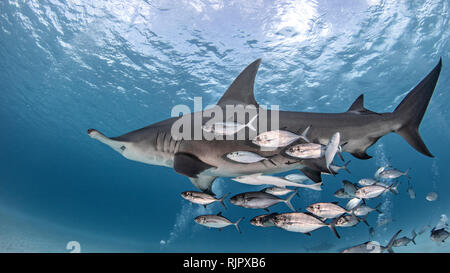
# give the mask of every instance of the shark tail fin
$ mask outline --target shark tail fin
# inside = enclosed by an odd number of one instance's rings
[[[234,224],[236,228],[239,233],[242,233],[239,227],[239,223],[246,217],[242,217],[234,223],[232,224]]]
[[[293,207],[290,201],[291,201],[292,198],[296,195],[297,195],[297,190],[293,193],[286,199],[284,201],[289,208],[293,211],[295,212],[296,211]]]
[[[424,115],[434,90],[441,70],[442,62],[441,58],[439,62],[435,67],[417,86],[413,88],[397,107],[393,113],[396,120],[400,122],[401,127],[395,131],[397,133],[403,137],[414,149],[423,154],[430,157],[434,157],[430,152],[423,141],[418,131],[418,128]]]
[[[393,249],[392,251],[392,247],[393,245],[395,240],[399,234],[402,230],[399,230],[398,232],[394,234],[394,235],[388,243],[384,248],[386,250],[390,253],[394,253]]]
[[[256,129],[252,124],[256,119],[258,116],[258,114],[257,114],[246,124],[246,128],[247,127],[252,130],[254,131],[258,131]]]
[[[225,199],[230,193],[227,193],[225,194],[220,198],[218,200],[222,205],[225,209],[227,209],[224,202],[223,202]]]

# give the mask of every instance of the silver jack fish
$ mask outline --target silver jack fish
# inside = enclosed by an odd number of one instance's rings
[[[340,216],[345,213],[351,213],[351,211],[349,211],[343,208],[336,203],[338,202],[332,202],[328,203],[318,203],[312,204],[307,207],[306,208],[307,211],[319,217],[327,219],[331,218],[335,218]]]
[[[246,127],[250,128],[251,130],[256,131],[256,130],[252,125],[253,121],[254,122],[258,115],[255,115],[247,124],[243,124],[236,122],[217,122],[210,125],[206,125],[206,124],[202,126],[202,129],[207,132],[212,133],[216,135],[233,135],[235,134]]]
[[[344,191],[349,195],[353,197],[354,197],[356,192],[359,188],[358,186],[351,182],[347,180],[343,180],[342,182]]]
[[[330,166],[333,161],[335,156],[339,149],[340,142],[341,136],[339,132],[336,132],[331,138],[331,139],[326,148],[325,153],[326,166],[328,170],[330,170],[331,173]]]
[[[438,243],[443,243],[449,237],[450,233],[443,228],[439,229],[433,228],[431,232],[430,239]]]
[[[360,205],[363,201],[363,199],[356,198],[352,198],[352,199],[347,202],[349,203],[347,203],[345,208],[348,210],[352,210]]]
[[[263,209],[269,212],[268,208],[276,204],[280,203],[284,203],[293,211],[295,211],[290,202],[290,201],[297,192],[292,193],[286,200],[282,199],[276,196],[262,191],[256,192],[248,192],[239,194],[234,196],[230,198],[230,202],[235,205],[246,208],[259,209]]]
[[[409,238],[405,236],[397,239],[393,242],[393,246],[396,247],[406,246],[411,242],[415,244],[416,246],[416,242],[414,241],[417,235],[414,229],[412,232],[412,238]]]
[[[212,203],[216,202],[220,202],[225,209],[226,209],[226,207],[223,201],[229,193],[225,194],[220,198],[216,198],[209,194],[201,192],[191,191],[186,191],[181,193],[181,196],[185,199],[193,203],[203,205],[206,209],[206,206]]]
[[[367,216],[361,219],[358,217],[352,214],[348,215],[343,215],[339,217],[336,223],[336,226],[339,227],[352,227],[356,225],[360,222],[364,222],[367,226],[369,226],[368,222],[366,220]]]
[[[330,170],[334,173],[338,173],[341,169],[344,169],[347,173],[351,174],[350,169],[349,171],[348,166],[351,161],[352,160],[347,161],[343,166],[339,166],[331,164],[330,166]]]
[[[261,147],[268,148],[275,148],[284,147],[289,145],[297,140],[301,138],[307,142],[309,142],[306,136],[309,130],[310,126],[308,126],[304,131],[302,135],[298,135],[294,133],[288,131],[282,130],[278,130],[268,131],[260,134],[253,139],[252,142],[257,145]]]
[[[311,235],[310,232],[325,226],[329,227],[332,232],[334,233],[337,238],[341,238],[335,229],[336,219],[329,224],[328,224],[312,215],[306,213],[298,212],[288,213],[279,214],[273,217],[272,221],[276,226],[291,232],[296,232],[303,233],[307,235]]]
[[[289,193],[296,192],[297,194],[297,196],[299,196],[297,190],[287,188],[277,187],[273,186],[275,187],[269,187],[262,190],[263,192],[271,194],[277,196],[283,196]]]
[[[395,183],[390,186],[386,187],[381,185],[375,185],[363,187],[359,189],[355,192],[355,196],[361,199],[369,199],[378,197],[385,192],[389,190],[390,191],[395,194],[396,194],[396,189],[397,183]]]
[[[342,251],[341,253],[381,253],[387,250],[389,253],[393,253],[392,247],[395,240],[398,235],[401,231],[400,229],[391,239],[386,246],[381,246],[378,242],[374,241],[369,241],[349,248]]]
[[[311,184],[311,185],[295,183],[280,177],[270,176],[265,176],[260,173],[256,173],[258,174],[255,174],[233,178],[232,180],[237,182],[252,185],[274,185],[280,187],[284,187],[289,186],[306,188],[318,191],[322,190],[321,186],[323,182],[317,183]]]
[[[197,223],[204,226],[212,228],[218,228],[220,232],[222,228],[230,225],[234,225],[239,233],[242,233],[239,228],[238,224],[245,218],[243,217],[242,217],[234,223],[222,216],[221,212],[220,212],[216,215],[202,215],[198,216],[193,220]]]
[[[294,145],[288,148],[285,152],[288,155],[295,158],[302,159],[313,159],[320,158],[324,156],[325,156],[325,150],[326,146],[320,144],[312,143],[302,143],[304,144],[300,144]]]
[[[384,179],[395,179],[401,176],[407,176],[405,177],[410,178],[408,175],[408,173],[409,169],[404,172],[402,172],[396,169],[391,169],[387,170],[383,170],[383,171],[379,173],[379,177],[383,178]]]
[[[373,179],[367,178],[362,178],[364,179],[360,179],[358,182],[358,184],[360,184],[362,186],[369,186],[374,185],[377,181]]]
[[[257,216],[251,219],[250,222],[253,225],[259,227],[271,227],[275,226],[275,225],[272,220],[274,216],[278,215],[278,213],[274,213],[270,214],[266,214]]]
[[[354,208],[352,211],[355,216],[359,216],[360,217],[368,215],[369,213],[373,211],[377,211],[380,215],[382,213],[379,209],[379,208],[381,205],[381,203],[380,203],[374,208],[368,207],[367,205],[363,204],[360,205]]]
[[[347,199],[353,198],[355,196],[350,195],[342,188],[338,190],[334,193],[334,195],[336,198]]]

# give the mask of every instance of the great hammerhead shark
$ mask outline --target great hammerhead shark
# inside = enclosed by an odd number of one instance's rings
[[[323,159],[291,159],[282,154],[282,148],[265,151],[247,139],[242,140],[198,139],[180,139],[172,134],[172,126],[182,117],[174,117],[110,139],[96,129],[88,129],[89,136],[109,146],[128,159],[152,165],[171,167],[178,173],[188,177],[197,188],[212,195],[212,184],[217,177],[234,177],[259,173],[266,174],[278,173],[298,169],[315,182],[321,182],[321,173],[331,173],[326,167]],[[280,111],[269,111],[268,119],[275,115],[279,121],[279,127],[291,132],[300,132],[309,127],[307,138],[312,142],[327,145],[334,133],[340,132],[341,151],[350,153],[358,159],[367,159],[372,158],[365,151],[381,137],[392,132],[399,134],[415,149],[426,156],[433,157],[421,138],[418,129],[435,88],[442,65],[442,58],[434,69],[415,87],[406,96],[393,112],[383,113],[372,112],[364,107],[364,98],[361,94],[345,113],[319,113]],[[261,60],[258,59],[245,68],[234,81],[216,105],[217,108],[224,109],[231,105],[252,105],[260,109],[254,97],[254,82]],[[248,164],[244,164],[228,160],[224,155],[236,151],[246,151],[253,152],[271,159]],[[210,109],[202,111],[202,116],[210,117]],[[204,123],[204,117],[199,127]]]

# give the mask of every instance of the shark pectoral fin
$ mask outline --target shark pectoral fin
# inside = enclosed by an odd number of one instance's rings
[[[320,182],[322,182],[321,173],[320,171],[314,170],[310,168],[306,167],[303,167],[305,168],[300,169],[308,178],[317,183]]]
[[[195,187],[204,192],[212,195],[216,195],[212,192],[212,185],[216,177],[210,176],[205,176],[201,175],[196,178],[189,177],[190,180]]]
[[[262,59],[258,59],[252,63],[245,68],[233,82],[222,97],[217,104],[220,106],[231,105],[253,105],[258,108],[258,105],[254,96],[254,83],[257,72]]]
[[[202,161],[196,156],[192,154],[186,153],[176,153],[174,157],[174,163],[173,167],[175,171],[176,172],[183,175],[187,176],[191,178],[197,178],[198,175],[202,172],[213,167],[215,167]]]
[[[373,157],[369,155],[364,151],[357,151],[350,153],[355,157],[359,159],[363,159],[364,160],[372,158]]]

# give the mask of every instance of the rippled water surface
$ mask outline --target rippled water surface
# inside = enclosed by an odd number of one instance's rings
[[[323,192],[304,191],[293,202],[298,209],[317,201],[337,201],[333,196],[343,178],[356,182],[359,178],[372,176],[380,165],[389,164],[401,170],[410,169],[411,183],[418,197],[409,199],[406,180],[399,187],[400,195],[388,194],[368,204],[374,206],[381,201],[383,214],[372,213],[367,220],[375,229],[374,239],[384,245],[399,228],[406,236],[428,224],[434,227],[442,214],[450,214],[449,143],[450,30],[448,1],[319,0],[315,1],[181,1],[119,0],[101,1],[79,0],[2,0],[0,6],[0,144],[0,252],[67,252],[66,246],[69,241],[79,241],[82,251],[145,252],[215,251],[292,252],[334,252],[369,240],[368,227],[361,225],[339,231],[343,239],[337,240],[327,228],[314,231],[311,237],[271,228],[259,229],[243,221],[241,235],[232,226],[220,232],[199,226],[192,220],[196,215],[223,210],[219,203],[204,209],[180,198],[180,192],[194,189],[189,181],[170,169],[128,161],[107,147],[90,139],[86,133],[87,128],[98,128],[107,135],[116,136],[170,117],[171,108],[179,103],[193,107],[193,97],[202,96],[204,105],[214,104],[242,69],[257,58],[263,58],[256,80],[255,97],[261,105],[278,104],[283,111],[344,112],[358,95],[364,93],[368,109],[379,112],[391,112],[401,100],[442,58],[443,68],[434,94],[420,128],[421,135],[435,157],[429,158],[417,153],[399,135],[389,134],[367,151],[374,159],[363,161],[352,158],[350,173],[325,178]],[[398,252],[450,252],[449,242],[438,245],[429,239],[429,229],[416,239],[417,245],[394,249]],[[227,192],[237,193],[255,189],[221,177],[213,187],[220,195]],[[233,221],[244,215],[247,221],[259,213],[227,204],[229,209],[222,213]],[[438,200],[431,202],[424,198],[431,191],[438,193]],[[280,204],[272,209],[286,212],[286,205]]]

